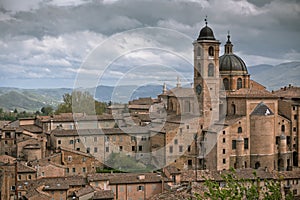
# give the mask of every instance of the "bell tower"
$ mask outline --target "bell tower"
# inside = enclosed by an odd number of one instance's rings
[[[214,38],[214,34],[211,28],[207,26],[207,19],[205,19],[205,27],[201,29],[199,36],[196,41],[193,42],[194,48],[194,91],[197,97],[199,107],[199,111],[200,115],[204,118],[204,127],[207,127],[211,124],[219,119],[219,90],[220,86],[219,63],[219,50],[220,42]]]

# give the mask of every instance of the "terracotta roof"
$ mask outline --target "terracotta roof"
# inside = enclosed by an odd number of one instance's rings
[[[32,133],[42,133],[43,132],[42,128],[36,125],[21,125],[20,127],[27,131],[31,132]]]
[[[58,148],[62,151],[65,151],[72,152],[72,153],[88,157],[93,157],[91,154],[80,151],[75,150],[68,148],[64,147],[60,147]]]
[[[109,199],[114,199],[114,194],[112,190],[103,190],[99,191],[95,192],[95,193],[92,199],[94,200]]]
[[[181,174],[180,170],[174,166],[170,165],[166,167],[163,169],[169,172],[169,174]]]
[[[80,190],[75,191],[75,193],[76,197],[80,197],[87,194],[92,193],[95,191],[93,187],[89,185],[86,185],[85,187],[78,189]]]
[[[247,118],[245,116],[233,115],[229,115],[231,116],[226,116],[225,121],[224,119],[224,123],[227,125],[231,125],[234,124],[239,121],[243,119],[243,118]]]
[[[277,96],[273,94],[266,90],[253,89],[245,88],[241,88],[241,89],[234,91],[227,91],[226,94],[227,97],[235,97],[252,98],[274,98],[274,99],[278,98]]]
[[[35,173],[36,171],[34,168],[27,166],[21,163],[18,163],[17,165],[17,169],[18,173]]]
[[[8,125],[10,121],[8,121],[0,120],[0,129],[4,128],[3,127]]]
[[[115,173],[113,174],[89,174],[88,177],[87,176],[89,182],[98,181],[103,181],[108,180],[110,184],[127,184],[140,183],[144,183],[161,182],[163,178],[166,182],[167,181],[169,180],[164,177],[160,176],[159,174],[153,173]]]
[[[101,115],[87,115],[83,113],[62,113],[58,115],[48,116],[38,116],[38,120],[39,119],[43,122],[51,122],[49,121],[58,122],[73,122],[75,118],[76,121],[89,121],[100,120],[98,121],[107,120],[112,120],[114,119],[112,115],[111,114],[107,114],[105,113]]]
[[[290,98],[300,98],[300,87],[297,87],[289,85],[290,86],[284,87],[278,90],[273,92],[273,94],[279,97]]]
[[[5,163],[13,163],[16,159],[16,158],[6,155],[0,155],[0,162]]]
[[[177,88],[177,87],[170,90],[167,91],[166,94],[163,94],[168,96],[183,97],[196,97],[195,93],[193,88],[185,88],[179,87]]]
[[[131,101],[129,101],[129,105],[149,105],[153,104],[154,101],[155,100],[150,97],[147,97],[143,98],[135,99]]]
[[[128,108],[131,109],[138,109],[149,110],[151,106],[152,105],[128,105]]]

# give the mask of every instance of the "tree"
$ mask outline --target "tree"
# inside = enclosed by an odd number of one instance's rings
[[[45,115],[49,115],[53,113],[53,108],[50,106],[44,106],[46,107],[42,107],[41,110],[42,114]]]
[[[280,181],[268,180],[264,180],[264,190],[260,183],[261,179],[257,176],[255,170],[253,173],[255,179],[240,179],[236,176],[236,172],[232,169],[230,173],[225,174],[221,175],[222,179],[222,186],[221,188],[220,183],[214,180],[204,178],[206,179],[204,184],[206,191],[202,194],[195,194],[198,200],[207,199],[220,200],[218,199],[227,200],[244,200],[242,199],[253,200],[259,199],[268,200],[282,200],[280,199],[292,200],[293,198],[291,191],[285,197],[281,190],[281,186]]]
[[[74,91],[70,94],[67,93],[63,95],[63,103],[59,104],[57,109],[55,112],[56,114],[63,113],[72,113],[70,112],[76,113],[97,114],[101,114],[106,111],[107,105],[107,103],[100,102],[96,101],[90,93],[86,91]]]

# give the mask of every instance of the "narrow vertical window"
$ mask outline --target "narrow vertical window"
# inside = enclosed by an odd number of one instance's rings
[[[229,80],[226,78],[224,78],[223,81],[224,88],[225,90],[229,90]]]
[[[209,56],[214,56],[214,49],[211,45],[208,50]]]
[[[243,79],[239,78],[237,80],[237,89],[243,88],[242,87],[242,80]]]
[[[214,75],[214,66],[211,62],[208,66],[208,75],[209,77],[213,77]]]

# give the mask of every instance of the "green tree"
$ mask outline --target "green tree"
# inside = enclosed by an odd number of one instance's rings
[[[67,93],[63,95],[63,103],[59,104],[55,112],[56,114],[63,113],[69,113],[71,112],[76,113],[97,114],[101,114],[105,112],[107,107],[107,103],[100,102],[96,101],[90,93],[86,91],[74,91],[70,94]]]
[[[284,197],[281,191],[280,181],[268,180],[264,180],[264,190],[260,183],[260,179],[261,178],[257,177],[255,170],[253,173],[255,179],[241,179],[237,177],[236,172],[232,169],[230,173],[223,174],[221,175],[222,179],[221,183],[217,181],[205,178],[204,186],[206,189],[203,194],[195,194],[198,200],[206,199],[219,200],[219,199],[226,200],[241,200],[245,199],[250,200],[255,200],[259,199],[268,200],[280,200],[285,198],[287,200],[292,200],[294,195],[290,192]],[[220,183],[222,186],[221,188]]]
[[[43,115],[49,115],[53,113],[53,108],[50,106],[45,106],[41,108],[41,111]]]

